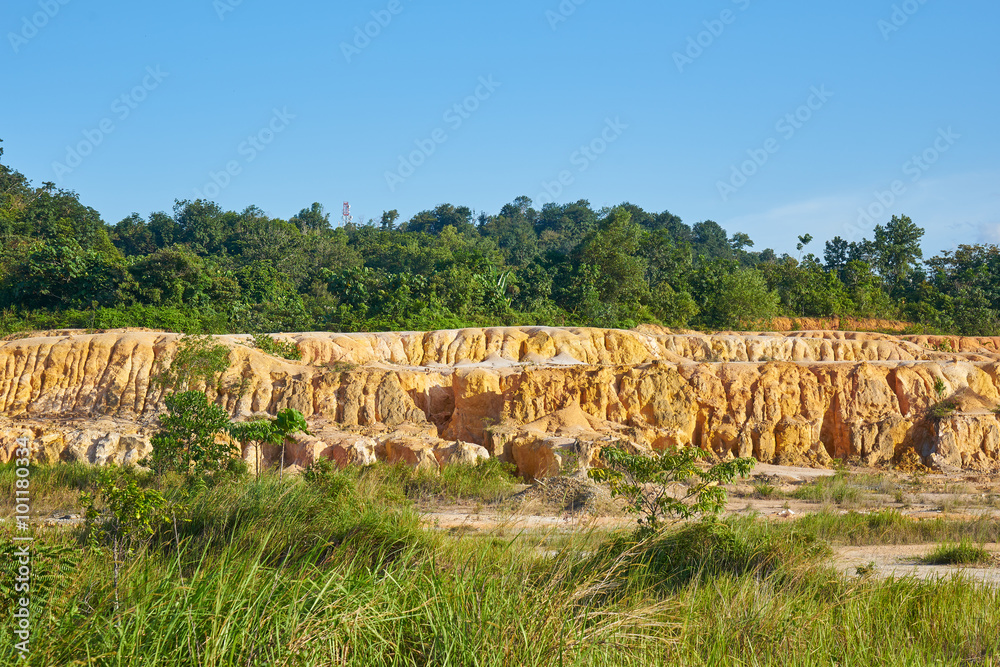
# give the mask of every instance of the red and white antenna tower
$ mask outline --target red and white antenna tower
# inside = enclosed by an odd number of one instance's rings
[[[345,201],[343,207],[343,216],[342,221],[344,226],[352,224],[353,218],[351,214],[349,202]]]

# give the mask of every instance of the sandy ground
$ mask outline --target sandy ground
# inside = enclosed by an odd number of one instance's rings
[[[918,545],[882,545],[835,548],[831,564],[836,568],[849,576],[857,576],[859,566],[865,570],[871,567],[870,576],[899,578],[904,577],[914,577],[922,579],[944,579],[954,577],[962,577],[1000,587],[1000,569],[995,562],[990,566],[964,566],[930,565],[923,563],[921,559],[933,550],[938,545],[932,544]],[[994,554],[1000,559],[1000,544],[984,544],[986,549]]]
[[[727,487],[729,499],[725,513],[735,515],[751,513],[771,521],[794,521],[809,513],[820,510],[865,513],[890,507],[917,521],[944,517],[968,520],[988,516],[1000,521],[1000,478],[969,473],[915,475],[882,470],[852,469],[851,475],[859,475],[860,498],[840,504],[797,499],[792,496],[797,488],[836,473],[831,470],[765,465],[757,465],[751,479]],[[515,503],[500,506],[432,504],[421,508],[427,526],[454,534],[512,538],[518,536],[554,536],[625,529],[635,526],[635,516],[624,513],[620,507],[606,506],[596,515],[583,511],[568,511],[556,504],[534,502],[522,505]],[[935,549],[936,543],[909,545],[835,546],[829,564],[848,576],[940,578],[966,577],[1000,588],[1000,544],[989,544],[984,547],[996,555],[996,561],[990,566],[942,566],[924,564],[921,559]],[[758,497],[753,482],[773,485],[781,497]]]

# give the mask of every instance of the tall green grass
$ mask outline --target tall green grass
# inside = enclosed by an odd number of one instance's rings
[[[964,579],[929,582],[847,578],[824,566],[829,542],[914,541],[962,530],[987,536],[989,524],[913,522],[895,513],[809,515],[793,522],[768,522],[751,517],[679,525],[641,541],[628,532],[571,539],[554,555],[537,550],[533,538],[457,538],[423,528],[410,498],[419,495],[410,476],[385,466],[368,471],[336,471],[298,479],[227,480],[212,487],[169,486],[164,492],[187,503],[188,514],[165,526],[123,570],[116,597],[108,558],[85,547],[81,531],[39,530],[35,547],[47,577],[32,594],[33,636],[29,665],[278,666],[375,665],[891,665],[986,664],[1000,654],[1000,594]],[[0,622],[0,664],[13,664],[11,625]],[[10,599],[5,592],[0,613],[9,619]],[[455,473],[475,480],[482,470]],[[8,527],[0,539],[9,544]]]
[[[473,502],[496,504],[510,497],[517,489],[522,480],[516,476],[514,465],[492,458],[475,465],[448,465],[439,472],[424,469],[414,470],[403,464],[371,467],[362,474],[377,477],[385,488],[392,487],[400,489],[407,498],[418,501]]]
[[[940,517],[932,519],[915,520],[891,508],[865,513],[851,512],[844,514],[821,512],[807,514],[793,523],[795,530],[811,535],[817,539],[839,544],[858,545],[891,544],[915,544],[946,541],[959,541],[964,538],[980,542],[1000,542],[1000,520],[987,516],[971,521],[950,520]]]
[[[859,485],[846,473],[839,470],[834,476],[818,477],[815,481],[799,487],[792,492],[792,497],[802,500],[812,501],[822,503],[834,503],[839,505],[859,503],[864,496],[864,489]]]

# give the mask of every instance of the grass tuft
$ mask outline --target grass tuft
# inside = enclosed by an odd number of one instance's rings
[[[939,545],[936,549],[922,559],[925,563],[933,565],[962,565],[987,564],[993,561],[993,555],[981,545],[977,545],[966,539],[964,539],[957,543]]]
[[[839,505],[850,504],[858,504],[862,499],[864,495],[863,489],[852,481],[851,475],[843,471],[838,471],[835,475],[818,478],[813,482],[804,485],[798,488],[791,495],[797,499],[825,503],[834,503]]]
[[[779,499],[785,497],[785,494],[781,491],[773,484],[763,481],[756,481],[751,484],[754,490],[753,495],[754,498],[763,499],[770,499],[775,498]]]
[[[956,412],[959,406],[955,401],[949,399],[938,402],[931,406],[928,413],[931,418],[936,419],[943,419],[949,417]]]

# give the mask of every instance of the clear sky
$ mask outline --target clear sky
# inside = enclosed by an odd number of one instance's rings
[[[797,234],[812,233],[818,255],[829,237],[859,238],[894,214],[906,214],[926,230],[925,256],[961,243],[1000,242],[1000,70],[1000,4],[993,0],[682,1],[516,0],[485,2],[398,0],[281,3],[258,0],[178,0],[154,3],[69,0],[6,0],[0,8],[2,95],[0,123],[6,162],[33,180],[74,190],[112,224],[132,212],[170,211],[175,199],[211,198],[229,210],[253,205],[284,219],[317,200],[338,220],[342,202],[350,199],[355,217],[378,218],[383,210],[398,209],[404,219],[444,202],[492,213],[521,194],[542,202],[588,199],[595,208],[629,201],[651,211],[669,210],[690,224],[709,219],[753,237],[757,247],[792,252]]]

